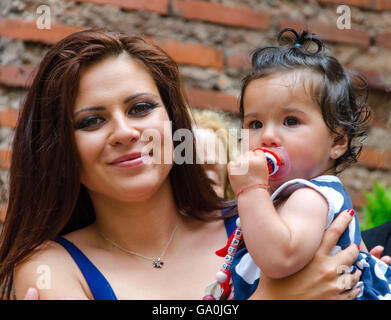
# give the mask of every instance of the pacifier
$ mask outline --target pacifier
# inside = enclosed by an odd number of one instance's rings
[[[276,174],[279,169],[281,165],[281,161],[279,157],[272,151],[262,147],[260,147],[252,150],[252,151],[261,150],[264,152],[267,162],[268,169],[269,173],[269,176]]]

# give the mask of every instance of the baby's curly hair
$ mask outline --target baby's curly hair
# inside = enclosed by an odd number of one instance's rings
[[[321,109],[324,121],[330,130],[338,135],[336,139],[339,139],[346,135],[348,139],[348,147],[345,153],[335,161],[335,172],[339,166],[338,172],[342,170],[349,164],[356,162],[362,148],[362,139],[367,136],[368,124],[372,112],[367,104],[368,92],[368,86],[365,78],[357,73],[344,69],[336,59],[324,53],[325,45],[316,35],[307,31],[297,32],[293,29],[287,28],[280,31],[278,38],[279,46],[267,46],[255,49],[251,55],[252,70],[243,78],[240,99],[240,114],[243,121],[244,113],[243,98],[247,86],[253,80],[279,73],[300,70],[308,70],[319,76],[322,81],[313,81],[312,90],[312,95]]]

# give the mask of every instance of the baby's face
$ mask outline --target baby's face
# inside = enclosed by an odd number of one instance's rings
[[[282,161],[282,168],[281,173],[269,178],[270,185],[274,189],[286,181],[296,178],[310,179],[322,174],[332,173],[333,166],[336,155],[334,145],[334,136],[327,127],[323,119],[320,106],[309,95],[311,91],[303,80],[303,74],[291,72],[280,75],[271,76],[251,81],[245,91],[244,100],[244,120],[243,125],[244,129],[249,129],[249,145],[251,150],[257,147],[265,147],[277,153]],[[284,166],[288,167],[288,162],[291,168],[284,171]]]

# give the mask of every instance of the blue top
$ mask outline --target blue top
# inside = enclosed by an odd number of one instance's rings
[[[64,247],[72,257],[78,266],[88,284],[92,294],[95,300],[118,300],[112,288],[107,280],[104,276],[98,269],[87,257],[80,249],[71,242],[63,237],[58,236],[53,240],[58,243]],[[228,236],[228,238],[236,227],[235,223],[237,216],[233,216],[225,219],[224,220],[225,225]],[[225,213],[223,210],[223,214]]]
[[[82,251],[71,242],[63,237],[58,237],[54,240],[62,245],[69,253],[72,257],[78,266],[88,284],[92,294],[96,300],[118,300],[113,290],[107,280],[104,276],[87,257]]]

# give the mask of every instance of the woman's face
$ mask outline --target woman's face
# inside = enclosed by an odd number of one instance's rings
[[[164,134],[169,138],[169,142],[172,146],[171,132],[168,115],[154,80],[142,63],[124,53],[119,56],[107,58],[89,67],[82,73],[77,96],[73,112],[74,131],[77,148],[81,161],[81,181],[89,191],[90,195],[103,196],[124,201],[138,201],[147,199],[155,193],[167,178],[173,162],[165,160],[169,164],[164,164],[163,158],[164,152],[158,153],[155,148],[156,144],[163,150]],[[150,150],[145,146],[151,145],[150,133],[161,140],[153,138],[154,149]],[[156,160],[157,155],[161,158]]]

